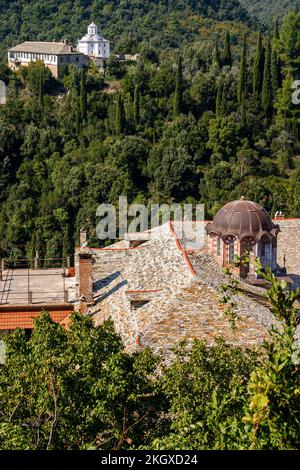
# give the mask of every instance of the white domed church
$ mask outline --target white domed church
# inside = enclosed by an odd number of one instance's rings
[[[84,54],[89,56],[90,58],[101,59],[108,59],[110,56],[110,41],[106,39],[100,35],[98,27],[95,23],[91,23],[88,27],[87,33],[82,39],[78,41],[78,51]]]

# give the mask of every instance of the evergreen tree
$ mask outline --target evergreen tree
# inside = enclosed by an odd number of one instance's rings
[[[75,128],[76,136],[79,136],[81,132],[81,115],[80,102],[80,98],[76,93],[76,101],[75,118]]]
[[[242,53],[240,67],[239,81],[238,88],[238,101],[240,105],[241,103],[243,98],[246,94],[247,80],[247,41],[246,34],[245,32],[243,39]]]
[[[278,17],[275,22],[274,34],[274,38],[275,42],[277,39],[278,41],[280,37],[279,24]]]
[[[280,65],[277,53],[274,47],[272,48],[271,67],[272,85],[273,97],[275,97],[280,84]]]
[[[266,47],[265,59],[263,79],[262,98],[262,106],[264,110],[266,117],[270,118],[272,114],[273,104],[272,81],[271,72],[271,47],[270,43],[269,38],[267,38]]]
[[[125,128],[125,111],[123,99],[120,93],[119,93],[118,97],[116,113],[115,130],[117,135],[119,135],[123,133]]]
[[[44,250],[42,244],[41,235],[39,230],[36,230],[35,250],[34,257],[37,260],[35,264],[36,267],[39,268],[42,266],[42,261],[44,254]]]
[[[291,122],[299,119],[298,112],[298,108],[293,105],[292,101],[292,97],[293,89],[292,87],[294,79],[293,74],[293,70],[290,66],[287,70],[286,75],[281,88],[278,92],[278,98],[275,104],[276,112],[276,125],[278,129],[283,130],[290,130],[292,126],[291,127]]]
[[[134,120],[136,125],[138,125],[140,122],[140,89],[138,83],[135,88],[134,97],[133,108]]]
[[[64,230],[63,241],[62,255],[64,266],[66,263],[66,258],[68,257],[69,253],[69,247],[70,243],[69,238],[69,230],[68,225],[66,225]]]
[[[43,69],[41,69],[39,75],[38,95],[38,105],[41,113],[44,107],[44,84]]]
[[[179,57],[177,71],[176,77],[176,81],[175,94],[173,108],[173,118],[175,118],[181,114],[183,110],[183,76],[182,63],[182,59],[180,55]]]
[[[216,114],[218,117],[221,113],[222,102],[223,92],[223,83],[220,79],[218,86],[216,102]]]
[[[86,81],[86,77],[85,70],[81,70],[80,93],[80,108],[81,120],[84,124],[85,123],[87,119],[87,98]]]
[[[223,83],[222,90],[222,96],[220,110],[220,115],[222,116],[226,116],[227,112],[227,90],[225,85]]]
[[[241,125],[244,129],[245,128],[247,127],[246,110],[246,102],[244,93],[242,94],[241,103]]]
[[[260,97],[261,92],[262,88],[263,77],[264,65],[264,53],[261,33],[259,33],[254,64],[253,81],[253,93],[256,97]]]
[[[214,52],[214,61],[219,67],[221,63],[221,58],[219,46],[218,42],[216,42]]]
[[[223,55],[223,65],[228,66],[232,66],[232,59],[231,44],[230,35],[229,31],[226,31],[225,36],[225,41]]]
[[[36,253],[36,234],[35,230],[33,230],[31,238],[31,243],[30,241],[29,248],[27,253],[28,261],[29,259],[30,268],[33,269],[34,267],[34,260]]]

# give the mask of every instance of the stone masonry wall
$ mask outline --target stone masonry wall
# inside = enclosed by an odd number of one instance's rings
[[[283,267],[283,260],[285,255],[286,261],[287,274],[294,282],[295,286],[300,287],[300,219],[284,219],[286,220],[275,221],[274,219],[274,223],[278,223],[281,231],[278,236],[278,246],[277,261],[279,266]]]

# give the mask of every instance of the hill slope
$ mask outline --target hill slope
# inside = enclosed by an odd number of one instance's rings
[[[274,18],[281,18],[290,10],[295,9],[300,12],[300,0],[240,0],[240,2],[247,10],[251,16],[256,17],[263,25],[270,26],[274,24]]]
[[[65,38],[74,41],[84,34],[87,24],[92,20],[99,24],[103,33],[117,42],[119,48],[136,49],[143,41],[161,47],[177,47],[184,39],[190,39],[198,33],[196,20],[200,17],[212,18],[218,20],[228,20],[249,22],[249,16],[238,0],[144,0],[122,0],[78,0],[74,2],[69,0],[49,0],[45,2],[41,0],[22,1],[18,0],[12,1],[0,0],[0,53],[3,55],[7,47],[25,40],[48,40]]]

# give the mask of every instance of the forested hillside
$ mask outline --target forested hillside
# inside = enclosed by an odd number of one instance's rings
[[[276,17],[281,19],[287,12],[293,9],[300,11],[300,0],[240,0],[240,2],[245,8],[249,13],[252,16],[257,18],[261,24],[270,27]]]
[[[162,48],[180,46],[182,42],[197,37],[201,24],[200,17],[222,20],[248,21],[248,16],[238,0],[161,0],[110,0],[50,0],[12,1],[0,0],[0,51],[3,56],[7,47],[24,40],[59,40],[63,38],[76,42],[78,38],[85,34],[87,24],[92,20],[96,21],[104,35],[113,40],[119,52],[137,52],[145,44]]]
[[[193,17],[195,35],[192,41],[188,41],[189,29],[183,25],[192,18],[179,14],[186,41],[178,48],[159,47],[143,42],[141,60],[136,64],[122,64],[112,57],[109,61],[104,79],[92,66],[82,74],[71,67],[60,82],[55,81],[40,62],[13,74],[2,64],[0,78],[8,84],[8,103],[0,108],[0,219],[2,252],[7,256],[17,257],[32,256],[37,249],[41,257],[56,258],[73,252],[81,225],[88,225],[91,244],[95,244],[96,207],[103,202],[117,203],[120,195],[127,195],[130,202],[202,202],[206,204],[206,217],[212,217],[217,209],[230,200],[244,196],[261,204],[274,215],[277,209],[292,217],[300,217],[299,106],[292,104],[292,83],[299,73],[300,33],[300,15],[291,12],[284,20],[280,30],[274,23],[272,35],[260,35],[243,22]],[[51,28],[43,29],[40,24],[53,21],[66,31],[71,18],[85,22],[97,2],[88,2],[88,15],[77,5],[69,15],[66,1],[59,11],[59,22],[48,15],[38,23],[38,15],[32,15],[31,23],[39,32],[39,38],[45,38]],[[132,21],[126,8],[135,5],[140,12],[154,3],[122,3],[109,13],[114,16],[119,7],[122,14],[114,26],[134,27],[137,16]],[[197,5],[198,10],[222,19],[224,11],[221,7],[229,2],[189,2],[176,3],[176,8]],[[18,27],[24,32],[29,19],[16,10],[15,19],[24,18],[24,23]],[[26,7],[50,8],[51,3],[30,2]],[[132,39],[132,34],[119,32],[124,44]],[[176,26],[177,17],[169,31],[180,35]],[[164,8],[164,2],[158,2],[157,11]],[[157,13],[155,21],[165,20]],[[13,8],[18,2],[11,2],[8,8]],[[158,30],[156,37],[165,32]],[[145,19],[145,32],[149,28]]]

